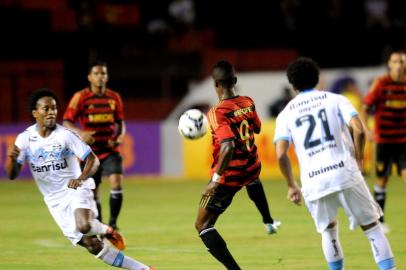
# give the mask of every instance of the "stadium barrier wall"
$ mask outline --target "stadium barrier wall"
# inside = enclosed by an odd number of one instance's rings
[[[123,163],[126,175],[144,176],[149,175],[192,180],[199,179],[209,179],[209,174],[212,161],[212,152],[211,135],[209,131],[202,139],[194,140],[188,140],[184,139],[178,134],[176,122],[169,123],[149,122],[127,122],[127,133],[123,144],[121,147],[123,158]],[[275,148],[273,142],[273,134],[275,125],[275,121],[273,119],[264,121],[263,122],[261,134],[256,136],[256,143],[258,147],[258,153],[262,163],[262,169],[261,178],[265,179],[280,178],[281,176],[276,159]],[[8,147],[14,142],[17,134],[22,132],[29,125],[25,124],[19,124],[15,125],[0,125],[0,163],[3,169],[1,170],[0,179],[4,179],[6,175],[4,168],[6,164],[7,152]],[[297,161],[292,146],[289,154],[292,160],[292,165],[296,176],[299,173]],[[370,171],[371,166],[368,166],[372,157],[372,145],[366,146],[366,157],[367,171]],[[28,167],[26,164],[21,173],[21,177],[27,178],[31,178]]]

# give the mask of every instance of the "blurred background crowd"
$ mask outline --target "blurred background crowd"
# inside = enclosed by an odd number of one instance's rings
[[[0,29],[2,36],[0,55],[0,83],[3,111],[0,117],[0,123],[29,121],[30,117],[25,108],[26,96],[35,89],[47,85],[57,92],[64,110],[66,103],[74,92],[87,86],[87,64],[96,59],[102,59],[109,64],[110,87],[122,94],[127,120],[163,120],[187,92],[190,81],[198,81],[208,76],[212,65],[220,58],[225,58],[233,62],[239,72],[283,70],[294,57],[301,55],[312,57],[324,68],[377,66],[383,63],[385,55],[390,49],[406,49],[406,0],[333,0],[225,1],[201,0],[0,0]]]

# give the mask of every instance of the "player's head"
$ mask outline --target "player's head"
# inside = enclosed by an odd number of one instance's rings
[[[29,107],[30,111],[38,124],[47,128],[52,128],[56,126],[57,108],[56,96],[51,89],[44,88],[36,91],[30,96],[29,101]]]
[[[319,67],[312,59],[304,57],[299,57],[288,65],[287,72],[287,77],[289,82],[295,90],[302,91],[315,88],[318,83],[319,79]]]
[[[396,78],[401,79],[405,76],[406,68],[406,52],[402,51],[394,51],[392,52],[391,52],[388,58],[387,64],[388,66],[389,72],[392,78]]]
[[[221,60],[214,65],[212,72],[212,77],[216,88],[221,87],[225,89],[232,89],[235,85],[237,82],[237,78],[235,75],[235,71],[233,66],[230,62],[223,60]]]
[[[93,87],[102,88],[106,86],[108,79],[108,73],[107,66],[106,62],[104,62],[99,60],[94,62],[90,63],[88,71],[88,80],[91,86]]]

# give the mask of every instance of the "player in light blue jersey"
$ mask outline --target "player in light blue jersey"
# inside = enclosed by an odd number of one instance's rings
[[[52,91],[45,88],[34,93],[30,99],[30,111],[37,122],[18,135],[15,144],[11,146],[8,152],[8,159],[7,172],[10,179],[16,179],[24,161],[28,163],[33,176],[48,208],[55,221],[64,234],[73,244],[82,246],[104,262],[115,267],[134,270],[149,270],[153,269],[123,254],[120,250],[125,249],[125,242],[121,235],[111,227],[96,220],[97,210],[92,191],[95,187],[94,179],[90,177],[98,169],[99,161],[88,145],[83,142],[76,133],[60,125],[56,124],[57,110],[56,98]],[[96,236],[105,236],[115,247],[104,243]],[[80,168],[79,159],[86,162],[82,172]]]
[[[300,204],[302,195],[309,211],[322,238],[322,248],[330,269],[335,270],[344,269],[344,258],[338,235],[338,223],[336,219],[338,208],[342,207],[349,219],[351,229],[358,225],[363,229],[365,234],[370,241],[375,260],[380,270],[391,270],[396,269],[393,254],[389,243],[378,221],[383,212],[373,199],[363,178],[361,172],[365,139],[365,133],[357,112],[346,97],[315,89],[319,78],[319,70],[317,64],[311,59],[302,57],[292,62],[287,69],[287,76],[294,89],[299,94],[291,100],[277,118],[274,141],[276,145],[276,153],[280,168],[288,184],[288,198],[296,204]],[[300,167],[301,189],[294,178],[291,169],[291,163],[287,154],[289,146],[293,142]]]

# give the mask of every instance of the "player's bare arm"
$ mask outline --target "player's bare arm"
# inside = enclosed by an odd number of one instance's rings
[[[280,169],[287,182],[288,186],[288,194],[287,196],[290,201],[300,206],[301,200],[301,191],[299,186],[293,176],[290,160],[288,156],[289,142],[284,140],[279,140],[276,144],[276,154]]]
[[[7,155],[9,159],[9,161],[7,164],[7,170],[8,178],[11,180],[15,179],[18,175],[21,168],[21,165],[17,162],[17,158],[20,152],[20,149],[14,144],[10,146],[10,147]]]
[[[354,116],[350,121],[349,126],[350,124],[350,131],[351,129],[354,144],[355,152],[355,157],[358,163],[360,169],[362,170],[363,167],[364,151],[366,136],[364,128],[362,123],[359,117],[358,116]]]
[[[220,154],[218,162],[218,168],[216,172],[213,176],[213,178],[211,182],[206,187],[204,191],[203,190],[203,195],[207,196],[211,196],[212,195],[219,184],[218,181],[232,158],[233,152],[234,154],[235,145],[234,141],[228,141],[221,143],[221,145]]]
[[[82,185],[83,182],[85,181],[96,172],[98,168],[100,163],[99,160],[96,155],[92,152],[87,156],[87,157],[85,161],[86,162],[81,175],[76,179],[71,179],[68,184],[69,189],[70,188],[75,189]]]
[[[90,145],[92,145],[93,144],[95,140],[93,136],[95,133],[95,131],[86,131],[79,128],[73,123],[69,121],[65,120],[64,119],[63,124],[64,126],[72,130],[73,130],[79,134],[83,141]]]
[[[360,119],[364,127],[366,134],[367,138],[369,141],[373,141],[374,136],[373,135],[373,131],[369,128],[368,123],[368,117],[369,113],[368,112],[370,111],[370,107],[368,105],[364,104],[361,109],[360,112]]]
[[[116,123],[117,125],[117,135],[115,139],[116,140],[109,140],[108,142],[111,147],[114,147],[123,143],[126,130],[125,122],[122,120],[121,120]]]

